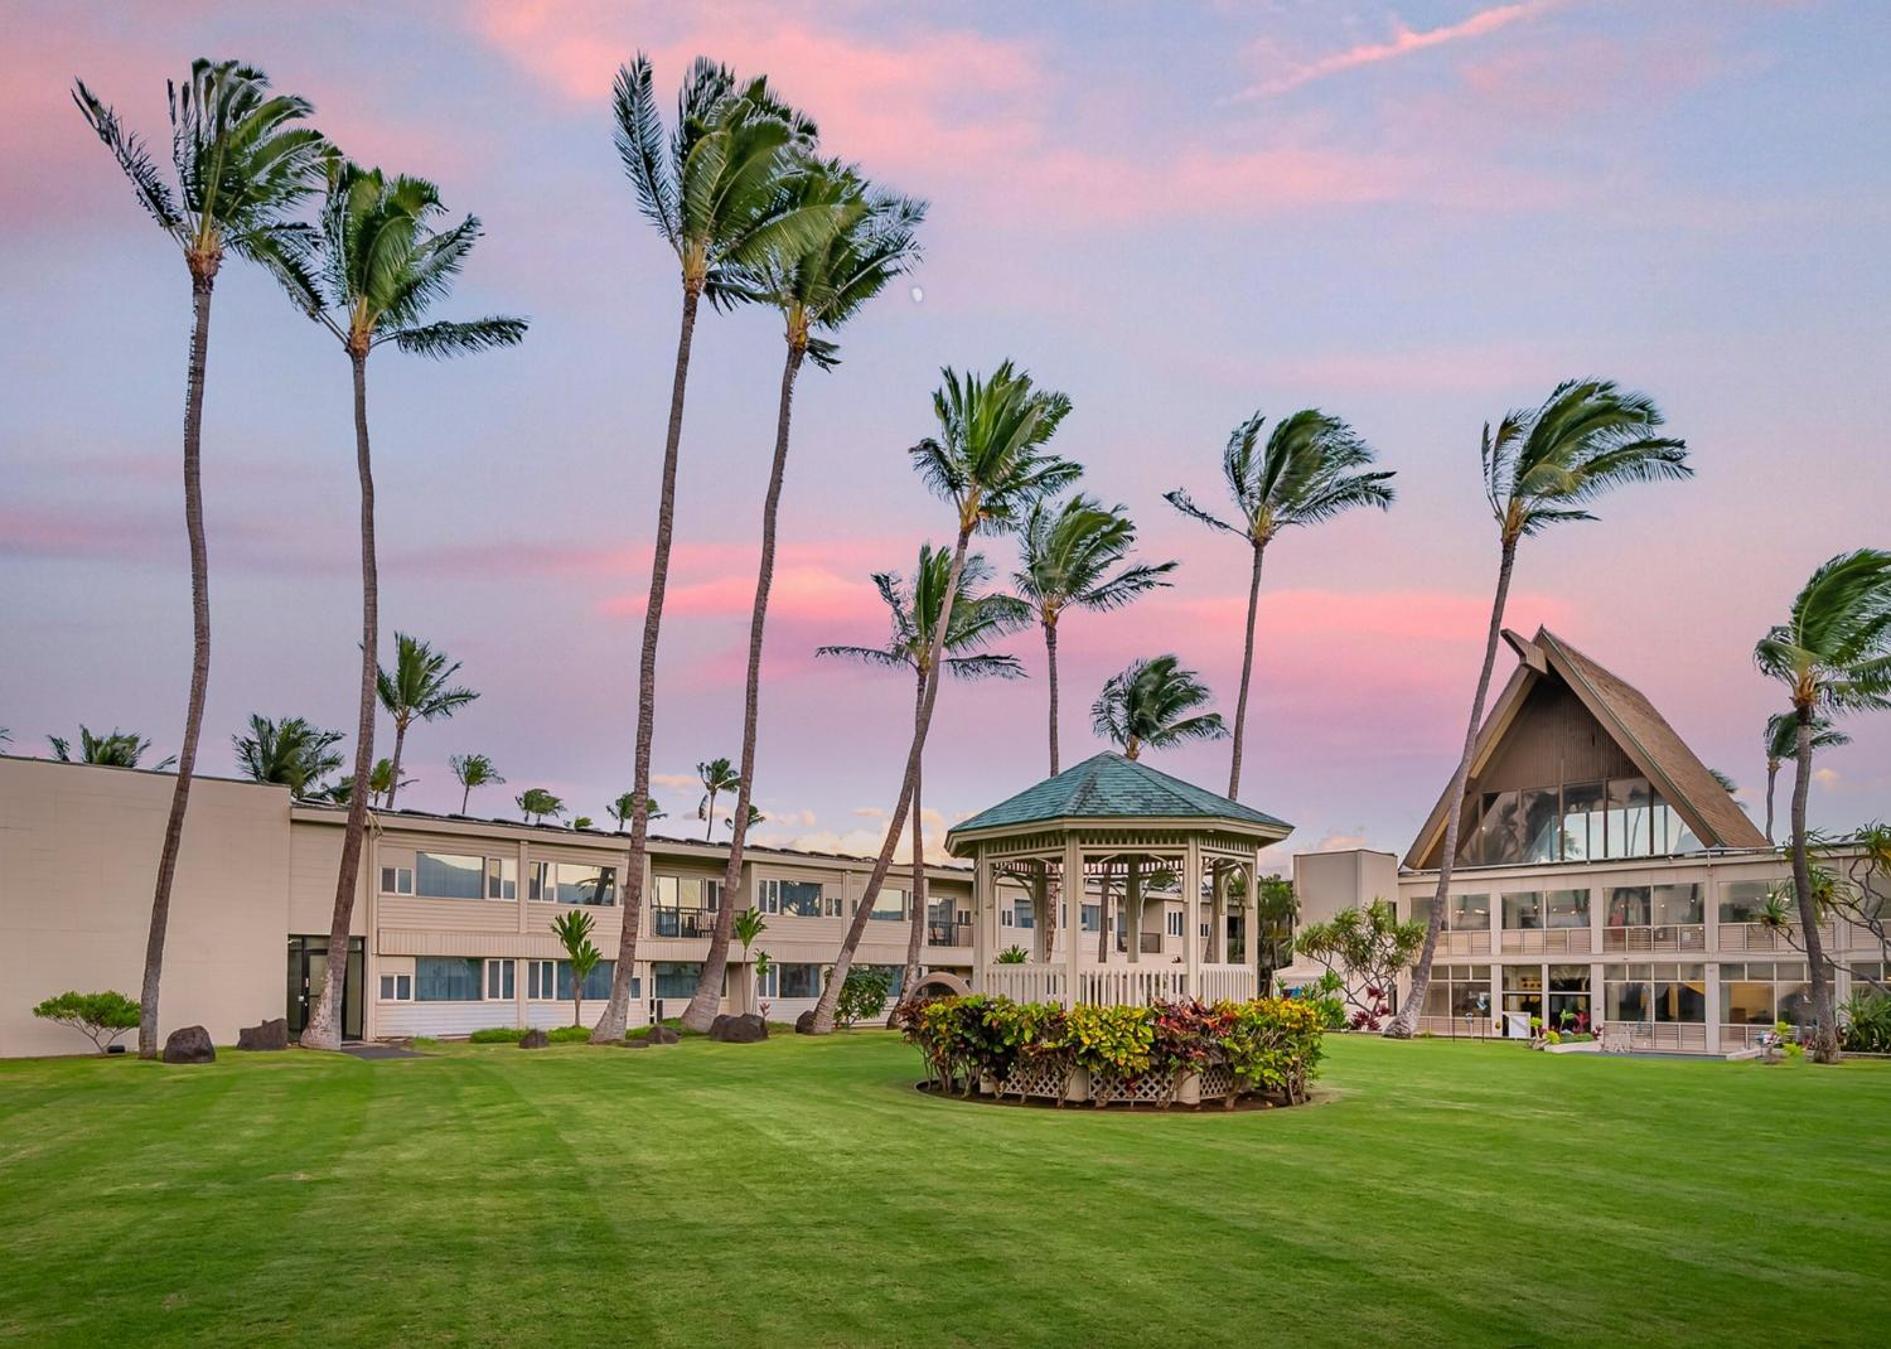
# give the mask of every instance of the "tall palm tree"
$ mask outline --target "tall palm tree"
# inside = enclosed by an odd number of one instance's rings
[[[254,713],[249,718],[250,734],[231,737],[239,769],[252,781],[287,785],[295,798],[319,795],[324,788],[324,780],[343,765],[343,756],[333,748],[344,738],[341,732],[317,727],[301,717],[290,717],[278,722]]]
[[[463,789],[461,815],[467,812],[471,791],[478,787],[492,785],[503,785],[507,780],[498,773],[491,758],[483,754],[452,755],[449,759],[449,766]]]
[[[480,696],[476,691],[449,683],[461,665],[420,639],[396,631],[396,662],[393,672],[379,667],[376,682],[378,700],[391,716],[396,733],[390,770],[386,806],[392,810],[398,787],[405,784],[400,772],[407,729],[415,720],[430,721],[447,718]]]
[[[871,188],[855,170],[836,161],[809,161],[788,179],[792,210],[832,206],[831,229],[809,243],[785,236],[762,255],[743,288],[751,300],[773,306],[782,314],[785,348],[774,450],[761,521],[761,551],[752,611],[745,685],[743,733],[723,894],[739,892],[747,833],[751,822],[754,763],[758,735],[761,663],[766,616],[775,562],[777,522],[788,452],[794,389],[805,359],[828,371],[839,363],[838,347],[830,338],[869,301],[919,260],[917,230],[925,216],[925,203]],[[707,1030],[719,1007],[733,930],[734,907],[719,908],[697,988],[681,1019],[685,1029]]]
[[[1861,711],[1891,709],[1891,550],[1862,549],[1832,557],[1815,571],[1794,600],[1787,623],[1772,627],[1755,647],[1755,661],[1761,672],[1787,686],[1796,733],[1795,772],[1791,811],[1793,877],[1810,977],[1815,1028],[1811,1053],[1818,1062],[1836,1062],[1840,1051],[1831,980],[1818,925],[1818,900],[1814,890],[1806,816],[1815,738],[1819,721]]]
[[[318,131],[301,124],[313,110],[301,97],[268,94],[268,79],[260,70],[237,62],[196,60],[184,85],[167,84],[176,188],[166,183],[143,142],[80,80],[72,94],[81,113],[130,181],[139,204],[181,250],[190,281],[193,317],[187,364],[182,473],[192,596],[193,653],[184,732],[155,881],[140,1004],[139,1055],[157,1057],[158,1001],[169,907],[199,742],[209,674],[210,638],[207,549],[201,489],[201,438],[211,303],[216,280],[227,252],[249,259],[273,259],[296,227],[285,220],[286,212],[318,185],[329,147]]]
[[[816,657],[839,658],[907,672],[915,683],[914,724],[921,716],[934,660],[934,634],[943,611],[952,558],[950,552],[922,543],[910,588],[896,572],[873,573],[872,581],[889,611],[892,635],[883,647],[833,645],[817,648]],[[1015,630],[1023,620],[1017,604],[1004,596],[982,593],[992,571],[981,554],[969,554],[964,561],[950,608],[949,629],[938,649],[945,670],[960,680],[1023,678],[1025,672],[1015,656],[984,651],[993,640]],[[926,923],[927,901],[922,812],[923,773],[915,770],[911,805],[913,874],[911,918],[902,989],[916,985]]]
[[[1165,498],[1180,511],[1218,531],[1244,537],[1252,551],[1242,669],[1231,748],[1228,798],[1238,800],[1255,648],[1256,623],[1264,556],[1268,544],[1284,529],[1320,523],[1359,506],[1389,507],[1394,499],[1390,471],[1370,471],[1375,454],[1346,422],[1315,409],[1301,410],[1276,423],[1262,447],[1259,438],[1266,419],[1258,411],[1232,431],[1222,457],[1223,479],[1238,516],[1232,523],[1197,505],[1184,488],[1169,492]]]
[[[944,599],[933,635],[930,674],[918,708],[899,795],[880,850],[815,1011],[813,1029],[819,1035],[832,1032],[840,992],[892,860],[917,785],[924,745],[938,691],[941,656],[972,535],[1015,529],[1038,500],[1068,488],[1081,476],[1082,467],[1048,451],[1045,447],[1071,408],[1063,393],[1037,389],[1029,375],[1006,360],[987,377],[946,369],[933,401],[939,433],[912,446],[908,452],[927,487],[951,505],[956,518],[955,543],[943,588]]]
[[[771,250],[821,236],[832,228],[833,212],[827,205],[811,211],[794,210],[784,186],[800,155],[813,147],[817,132],[812,122],[774,98],[764,76],[741,84],[728,68],[698,57],[679,92],[676,129],[667,138],[654,95],[651,63],[642,53],[616,77],[613,96],[614,141],[643,213],[668,244],[679,263],[682,306],[660,483],[651,575],[640,649],[637,728],[633,754],[633,796],[647,802],[654,731],[657,655],[674,525],[675,488],[690,354],[699,303],[706,294],[713,302],[742,299],[743,268],[757,265]],[[633,815],[624,888],[625,912],[610,998],[594,1032],[596,1042],[616,1042],[625,1034],[643,894],[643,872],[647,849],[647,818]]]
[[[1012,579],[1017,595],[1040,626],[1045,640],[1049,689],[1049,770],[1052,777],[1060,772],[1058,647],[1059,619],[1069,610],[1105,611],[1118,608],[1157,587],[1169,585],[1165,578],[1178,564],[1174,561],[1152,564],[1126,561],[1136,539],[1136,527],[1122,504],[1107,509],[1094,497],[1078,494],[1057,506],[1041,501],[1034,505],[1020,534],[1021,562]]]
[[[1388,1037],[1410,1038],[1428,987],[1458,845],[1464,794],[1493,671],[1519,542],[1559,523],[1597,519],[1585,507],[1612,489],[1626,484],[1685,479],[1692,475],[1684,441],[1653,435],[1665,421],[1654,401],[1641,393],[1621,391],[1612,381],[1587,379],[1562,382],[1538,408],[1509,411],[1494,428],[1486,422],[1480,446],[1485,496],[1499,531],[1499,567],[1482,663],[1460,756],[1447,793],[1448,804],[1439,873],[1428,925],[1405,1004],[1384,1030]]]
[[[1765,729],[1766,800],[1765,831],[1769,843],[1774,841],[1775,799],[1776,780],[1782,763],[1797,757],[1798,725],[1795,715],[1790,712],[1781,712],[1768,717]],[[1814,753],[1850,743],[1850,736],[1837,730],[1827,717],[1816,717],[1812,727],[1811,746]]]
[[[289,252],[274,270],[293,302],[337,339],[349,361],[352,378],[356,460],[360,492],[360,536],[363,609],[354,782],[370,783],[374,769],[375,710],[378,688],[378,584],[374,524],[374,494],[367,403],[368,357],[388,342],[400,350],[439,359],[513,345],[523,340],[527,325],[523,318],[504,316],[465,321],[427,320],[428,311],[448,294],[482,232],[479,220],[470,214],[455,226],[435,228],[444,211],[433,183],[403,175],[392,178],[350,162],[336,162],[331,170],[319,226],[301,248]],[[345,950],[354,902],[369,794],[358,790],[350,797],[331,926],[331,950]],[[339,1015],[346,961],[333,961],[301,1036],[304,1048],[335,1049],[340,1043]]]
[[[1128,759],[1137,760],[1144,745],[1161,750],[1189,741],[1226,738],[1228,731],[1219,713],[1197,711],[1208,703],[1212,696],[1195,672],[1180,668],[1177,656],[1171,654],[1136,661],[1108,680],[1092,706],[1093,732],[1119,747]]]
[[[698,818],[706,822],[705,840],[712,838],[715,821],[715,802],[722,793],[734,790],[737,784],[737,774],[731,760],[726,757],[719,757],[708,761],[699,762],[696,766],[697,776],[704,789],[704,794],[699,802]]]
[[[79,730],[79,752],[76,761],[84,764],[136,768],[151,746],[151,742],[135,732],[123,732],[115,728],[107,735],[96,735],[81,723]],[[58,762],[74,762],[70,740],[50,735],[48,740]],[[169,756],[153,766],[156,771],[162,771],[178,763],[175,756]]]

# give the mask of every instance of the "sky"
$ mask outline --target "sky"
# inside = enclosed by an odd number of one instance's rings
[[[908,467],[943,366],[987,370],[1009,356],[1075,404],[1054,448],[1086,466],[1084,489],[1129,507],[1147,560],[1179,560],[1172,588],[1113,615],[1072,615],[1059,630],[1065,764],[1096,751],[1087,708],[1106,677],[1136,657],[1175,651],[1234,711],[1248,555],[1163,502],[1174,486],[1215,501],[1221,445],[1239,420],[1316,406],[1347,419],[1397,474],[1397,505],[1281,537],[1268,556],[1242,798],[1297,826],[1282,852],[1363,844],[1402,853],[1449,774],[1477,675],[1497,551],[1477,472],[1481,426],[1574,376],[1603,375],[1653,395],[1692,452],[1693,482],[1628,489],[1523,549],[1506,623],[1527,632],[1544,623],[1640,687],[1759,814],[1762,721],[1782,700],[1752,669],[1750,648],[1823,558],[1891,538],[1880,394],[1891,348],[1883,241],[1891,221],[1891,7],[1874,0],[1441,0],[1059,5],[497,3],[191,5],[15,4],[0,64],[0,372],[1,723],[24,754],[77,727],[139,729],[167,754],[181,735],[191,636],[179,468],[189,294],[185,270],[69,101],[78,76],[163,148],[165,84],[199,55],[243,58],[316,105],[315,122],[356,160],[428,177],[487,230],[443,316],[524,313],[532,330],[520,348],[440,364],[386,350],[370,366],[384,636],[411,631],[452,653],[479,702],[410,736],[404,806],[458,808],[448,755],[487,752],[508,781],[474,799],[475,813],[510,814],[513,793],[542,785],[592,817],[630,784],[639,640],[680,297],[674,258],[640,216],[611,144],[608,88],[618,65],[647,50],[667,91],[698,52],[761,74],[819,122],[824,150],[930,205],[923,265],[841,333],[842,365],[801,377],[765,661],[757,788],[763,844],[873,852],[903,767],[910,687],[900,676],[814,659],[816,645],[880,643],[887,625],[869,574],[911,568],[921,539],[948,540],[953,519]],[[230,739],[252,712],[353,726],[359,594],[351,406],[345,357],[254,268],[232,261],[215,292],[204,443],[214,656],[201,771],[234,773]],[[755,310],[704,316],[694,344],[658,685],[653,793],[678,834],[695,827],[697,761],[739,752],[744,648],[782,348],[778,319]],[[944,689],[925,765],[929,833],[1028,786],[1047,771],[1042,640],[1012,638],[1028,679]],[[1821,760],[1813,823],[1835,829],[1891,813],[1891,715]],[[1226,744],[1150,753],[1154,766],[1220,789]],[[1016,549],[996,538],[979,545],[1004,576]]]

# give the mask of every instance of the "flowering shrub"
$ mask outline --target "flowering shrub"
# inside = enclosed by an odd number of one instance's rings
[[[1003,1085],[1023,1066],[1052,1067],[1066,1075],[1079,1068],[1099,1077],[1135,1084],[1153,1074],[1167,1083],[1171,1101],[1183,1076],[1225,1066],[1233,1076],[1237,1093],[1263,1094],[1294,1103],[1305,1099],[1307,1085],[1317,1069],[1327,1011],[1317,999],[1277,998],[1207,1004],[1189,999],[1143,1007],[1081,1004],[1067,1010],[1053,1003],[1017,1003],[1005,998],[974,995],[901,1005],[895,1012],[895,1026],[923,1053],[931,1076],[944,1089],[959,1085],[968,1096],[983,1073]]]

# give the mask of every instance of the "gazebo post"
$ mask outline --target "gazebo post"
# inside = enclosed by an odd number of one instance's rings
[[[1267,996],[1269,990],[1261,985],[1262,958],[1261,952],[1260,887],[1260,852],[1257,847],[1248,865],[1248,949],[1246,953],[1255,976],[1255,994],[1256,998]]]
[[[987,847],[981,845],[977,850],[974,876],[973,933],[974,991],[986,992],[987,970],[991,957],[992,938],[989,926],[996,923],[996,898],[992,864]]]
[[[1064,1004],[1066,1008],[1074,1007],[1079,1000],[1081,945],[1079,938],[1081,911],[1084,895],[1083,856],[1080,837],[1074,831],[1066,835],[1061,893],[1066,943],[1065,957],[1066,981]]]
[[[1182,887],[1185,937],[1184,941],[1186,992],[1190,998],[1201,998],[1202,992],[1200,921],[1202,864],[1199,836],[1191,832],[1187,839],[1184,852]]]
[[[1048,962],[1052,956],[1055,915],[1050,903],[1048,867],[1045,861],[1038,859],[1033,862],[1032,903],[1034,921],[1032,956],[1035,961]]]
[[[1228,903],[1227,899],[1229,868],[1225,862],[1218,860],[1212,866],[1212,895],[1209,942],[1207,948],[1207,964],[1227,964],[1226,934]]]
[[[1140,963],[1141,945],[1144,905],[1142,887],[1141,854],[1133,853],[1128,856],[1124,899],[1125,919],[1129,928],[1126,940],[1126,952],[1129,963]]]

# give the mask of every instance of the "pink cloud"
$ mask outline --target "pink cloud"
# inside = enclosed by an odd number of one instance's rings
[[[1279,95],[1343,72],[1406,57],[1414,53],[1457,42],[1482,37],[1552,8],[1559,0],[1524,0],[1479,11],[1460,22],[1427,30],[1413,30],[1395,17],[1392,37],[1389,41],[1361,44],[1296,66],[1248,89],[1238,96],[1243,99]]]

